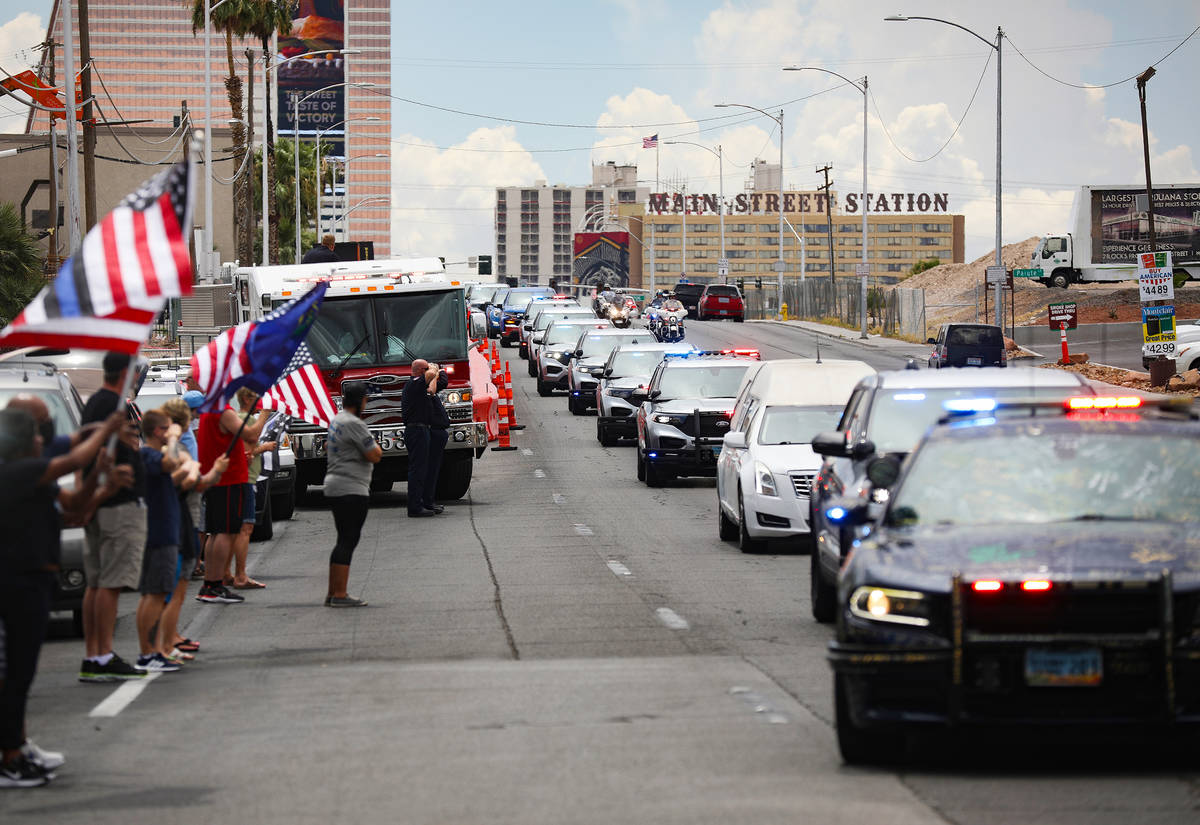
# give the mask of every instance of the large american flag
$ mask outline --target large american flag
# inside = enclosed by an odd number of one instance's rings
[[[193,354],[190,373],[205,396],[205,402],[198,408],[200,412],[213,412],[221,410],[240,387],[246,386],[262,397],[288,370],[316,317],[329,282],[321,282],[308,292],[286,303],[260,319],[243,322],[223,332]]]
[[[658,135],[657,134],[643,138],[643,149],[656,148],[658,144]]]
[[[328,427],[337,411],[306,343],[302,341],[282,377],[262,398],[262,408],[282,411],[290,416],[318,426]]]
[[[0,334],[0,346],[49,346],[115,350],[132,353],[146,340],[150,326],[161,311],[165,299],[192,293],[192,279],[188,240],[191,228],[194,167],[190,156],[143,184],[86,234],[80,248],[64,262],[57,275]]]

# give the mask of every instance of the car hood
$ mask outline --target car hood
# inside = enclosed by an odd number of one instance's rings
[[[1160,578],[1164,569],[1172,571],[1175,587],[1200,588],[1200,524],[1189,525],[1114,521],[1110,522],[1073,522],[1024,526],[887,528],[860,544],[855,554],[862,552],[871,576],[933,592],[948,592],[950,577],[957,571],[964,580],[987,579],[1018,581],[1027,578],[1080,581],[1149,580]]]
[[[576,360],[575,368],[581,370],[586,370],[601,369],[604,365],[604,361],[586,361]]]
[[[750,444],[749,451],[752,458],[765,464],[772,472],[785,473],[794,471],[805,472],[815,472],[820,469],[824,458],[814,453],[809,444],[775,445],[756,444]]]
[[[698,409],[705,412],[714,411],[727,411],[732,409],[734,405],[734,398],[720,398],[718,399],[676,399],[655,404],[654,411],[664,413],[688,413]]]
[[[617,389],[634,389],[640,386],[647,384],[649,380],[650,375],[639,375],[635,376],[627,376],[608,379],[606,386]]]

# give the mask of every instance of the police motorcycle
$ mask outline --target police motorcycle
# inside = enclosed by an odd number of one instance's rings
[[[674,343],[683,341],[685,336],[684,323],[687,314],[686,309],[680,301],[672,298],[664,301],[661,306],[653,308],[649,328],[657,340],[662,343]]]

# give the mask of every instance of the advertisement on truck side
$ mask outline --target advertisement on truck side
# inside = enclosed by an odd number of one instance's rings
[[[1137,190],[1094,189],[1091,194],[1091,215],[1092,263],[1132,263],[1138,253],[1150,251],[1148,212],[1138,210],[1136,202]],[[1200,259],[1200,187],[1154,190],[1154,222],[1157,250],[1172,251],[1177,262]]]

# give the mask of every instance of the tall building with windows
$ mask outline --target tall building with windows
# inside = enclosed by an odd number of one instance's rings
[[[305,66],[300,60],[271,74],[270,114],[284,140],[291,134],[288,89],[294,83],[306,93],[319,85],[343,84],[338,90],[315,96],[313,110],[301,110],[301,139],[314,140],[317,128],[327,129],[321,151],[337,179],[334,190],[327,189],[321,210],[321,228],[351,240],[372,240],[376,257],[386,257],[390,250],[390,166],[386,156],[390,147],[390,3],[386,0],[300,0],[290,37],[280,37],[276,45],[282,57],[330,48],[331,57]],[[94,94],[104,118],[138,123],[113,130],[130,160],[159,160],[175,140],[162,141],[159,130],[177,126],[185,105],[194,126],[204,126],[204,32],[192,28],[192,4],[181,0],[89,0],[87,5]],[[224,34],[214,30],[211,43],[212,121],[215,135],[230,127],[231,111],[225,85],[231,52],[235,71],[242,81],[242,99],[252,99],[254,145],[260,145],[266,120],[262,83],[264,63],[262,44],[258,40],[235,38],[227,45]],[[79,43],[78,0],[55,0],[48,28],[57,44],[63,43],[62,13],[71,9],[77,68]],[[215,186],[226,186],[236,171],[226,157],[214,153]],[[39,73],[48,79],[51,58],[59,87],[64,76],[62,47],[45,56]],[[46,132],[45,114],[34,110],[26,132]],[[332,101],[323,108],[325,121],[317,120],[315,103]],[[234,260],[234,249],[220,248],[223,260]],[[341,48],[358,52],[343,58],[331,54]],[[156,133],[152,140],[138,135],[143,128]],[[359,83],[374,83],[370,89],[354,87]],[[198,202],[196,217],[204,215]],[[252,73],[253,89],[246,87]]]
[[[525,282],[546,284],[551,277],[562,278],[571,274],[574,254],[573,241],[575,232],[588,227],[599,228],[607,216],[610,223],[606,228],[617,228],[610,221],[619,221],[624,229],[630,216],[640,215],[651,188],[637,185],[637,166],[624,166],[609,162],[593,166],[592,186],[547,185],[545,181],[535,181],[532,186],[498,188],[495,213],[496,253],[494,272],[499,277],[515,277]]]

